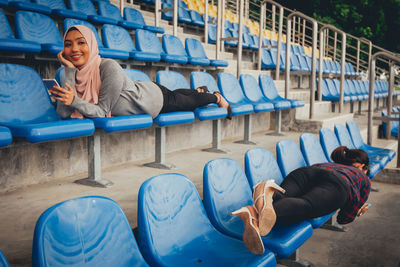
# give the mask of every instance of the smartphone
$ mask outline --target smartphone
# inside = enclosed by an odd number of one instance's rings
[[[369,208],[373,205],[369,203],[368,203],[366,206],[366,208]]]
[[[55,96],[52,94],[51,94],[49,90],[54,89],[52,88],[56,85],[59,86],[58,82],[54,79],[44,79],[42,80],[45,86],[48,91],[48,92],[51,96]]]

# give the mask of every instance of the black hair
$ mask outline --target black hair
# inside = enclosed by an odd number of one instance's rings
[[[367,174],[368,176],[370,172],[369,167],[369,158],[367,154],[364,150],[358,149],[350,149],[345,146],[338,146],[331,154],[331,159],[336,163],[351,166],[355,163],[365,164],[364,165],[363,169],[367,170]]]

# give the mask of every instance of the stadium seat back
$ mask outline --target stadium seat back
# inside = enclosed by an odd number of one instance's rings
[[[278,164],[280,167],[283,176],[285,177],[294,170],[307,165],[303,156],[300,149],[297,144],[290,140],[280,140],[276,145],[276,151]]]
[[[49,17],[45,15],[33,12],[25,11],[17,11],[15,17],[15,26],[16,34],[17,38],[35,42],[42,44],[47,43],[60,44],[61,46],[63,42],[57,27],[54,21]],[[40,27],[37,26],[40,25]]]
[[[278,164],[275,158],[272,153],[268,150],[264,148],[259,147],[250,149],[245,153],[245,172],[251,188],[252,188],[259,183],[264,181],[268,179],[274,179],[277,184],[281,184],[284,178],[282,174]]]
[[[105,46],[109,48],[131,52],[136,50],[132,40],[132,38],[127,30],[119,26],[108,24],[107,24],[103,26],[102,31],[102,35]]]
[[[120,11],[118,7],[106,1],[102,1],[104,0],[98,2],[98,10],[100,15],[106,17],[114,19],[117,21],[119,21],[123,20]]]
[[[158,83],[166,87],[171,90],[180,89],[190,89],[189,85],[185,77],[181,74],[177,72],[173,71],[158,71],[157,74],[156,79],[157,83]]]
[[[0,64],[0,124],[5,125],[15,125],[27,123],[34,123],[54,121],[59,119],[55,109],[50,100],[47,90],[44,85],[40,76],[33,70],[25,66],[10,64]]]
[[[208,90],[212,93],[215,92],[219,92],[219,89],[217,84],[214,78],[210,73],[206,72],[199,71],[196,71],[192,72],[190,77],[191,87],[193,89],[195,89],[201,86],[207,86]]]
[[[263,97],[264,98],[259,85],[256,78],[249,74],[241,74],[240,77],[240,84],[246,97],[250,100],[254,102],[263,101]]]
[[[0,10],[0,39],[15,39],[15,37],[13,33],[9,23],[5,15],[1,9]]]
[[[326,157],[331,163],[332,161],[330,156],[333,150],[337,148],[340,144],[337,138],[337,137],[333,131],[327,128],[321,128],[320,131],[320,142],[325,154]]]
[[[58,9],[65,10],[66,8],[66,6],[63,0],[34,0],[35,3],[46,6],[52,9]]]
[[[147,74],[141,71],[133,69],[124,69],[125,72],[129,78],[133,81],[151,81]]]
[[[259,81],[260,87],[264,96],[271,100],[275,99],[279,96],[275,85],[273,79],[268,75],[259,75]]]
[[[147,266],[143,258],[140,253],[129,223],[123,211],[117,203],[105,197],[94,196],[92,197],[83,197],[70,200],[57,204],[44,212],[37,221],[34,234],[33,247],[33,266],[76,266],[80,265],[93,266]]]
[[[87,15],[98,15],[96,11],[96,9],[92,1],[88,0],[68,0],[68,5],[72,11],[73,10],[76,11],[81,12]]]
[[[340,145],[345,146],[346,146],[350,149],[352,149],[356,148],[354,145],[350,135],[346,127],[346,126],[340,124],[336,124],[334,128],[335,128],[335,133],[340,144]]]
[[[143,16],[141,12],[133,8],[129,8],[125,7],[124,10],[124,16],[125,20],[139,24],[143,25],[147,25],[146,24],[144,20]]]
[[[326,157],[322,147],[318,139],[314,134],[308,133],[303,133],[300,137],[300,147],[305,160],[306,160],[307,165],[310,166],[317,163],[325,163],[329,161]]]
[[[162,45],[161,44],[158,38],[155,33],[145,30],[139,29],[136,31],[135,38],[135,42],[137,50],[139,50],[143,52],[149,52],[159,54],[163,53]]]
[[[162,36],[162,40],[164,52],[170,55],[174,55],[187,56],[186,51],[181,41],[178,37],[169,34],[165,34]]]
[[[202,58],[207,58],[204,48],[200,41],[199,41],[196,39],[190,38],[186,38],[185,43],[186,50],[187,54],[191,57]]]
[[[364,145],[364,141],[363,140],[358,126],[354,121],[350,120],[346,122],[346,124],[347,128],[350,135],[353,143],[356,148],[360,148]]]
[[[218,75],[218,84],[221,91],[224,96],[228,101],[228,102],[235,103],[240,103],[244,101],[245,97],[243,93],[240,85],[239,82],[235,76],[229,73],[220,72]]]

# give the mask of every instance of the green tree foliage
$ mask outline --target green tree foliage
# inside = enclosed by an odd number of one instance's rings
[[[371,40],[374,44],[396,53],[400,53],[400,0],[314,0],[316,1],[308,0],[299,1],[297,0],[278,0],[279,3],[288,8],[297,10],[320,21],[333,25],[356,37],[364,37]]]

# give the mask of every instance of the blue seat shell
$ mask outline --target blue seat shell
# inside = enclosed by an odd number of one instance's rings
[[[47,51],[52,54],[58,54],[63,48],[63,42],[57,27],[54,21],[49,17],[45,15],[38,13],[27,11],[17,11],[15,17],[15,29],[17,38],[33,42],[40,43],[42,50]],[[37,30],[38,25],[40,25],[40,31]]]
[[[240,77],[240,84],[244,94],[247,99],[254,107],[254,109],[256,113],[261,112],[266,112],[273,111],[274,109],[274,105],[269,99],[265,98],[263,94],[262,93],[257,81],[252,75],[248,74],[241,74]]]
[[[118,21],[112,18],[107,17],[98,15],[98,14],[94,5],[91,0],[68,0],[68,4],[71,10],[79,12],[81,12],[87,15],[87,19],[95,23],[102,24],[116,24],[119,22]]]
[[[143,183],[139,191],[138,204],[138,237],[140,249],[146,261],[152,266],[189,266],[197,264],[208,266],[276,266],[276,261],[272,251],[261,255],[252,254],[241,241],[227,236],[216,230],[209,220],[195,186],[188,178],[180,174],[169,173],[153,177]]]
[[[303,133],[300,137],[300,148],[304,157],[305,160],[308,166],[310,166],[317,163],[325,163],[329,162],[318,139],[314,134],[308,133]]]
[[[41,51],[41,46],[39,43],[20,39],[16,39],[8,21],[5,15],[1,9],[0,12],[0,29],[1,27],[0,36],[0,50],[3,51],[26,52],[33,53],[37,53]]]
[[[0,125],[6,126],[11,130],[13,137],[23,137],[28,139],[28,141],[33,143],[92,135],[94,131],[93,121],[86,119],[79,120],[75,119],[70,119],[62,120],[58,115],[51,101],[48,93],[39,75],[33,70],[25,66],[10,64],[0,64]]]
[[[98,10],[100,15],[106,17],[110,18],[116,21],[118,25],[128,29],[140,29],[144,26],[137,23],[129,21],[126,21],[121,15],[120,11],[118,7],[106,1],[99,1],[98,4]]]
[[[168,34],[164,34],[162,37],[162,44],[165,54],[163,54],[162,58],[165,62],[174,63],[186,64],[188,61],[188,57],[185,49],[182,43],[178,37]]]
[[[75,11],[68,9],[67,8],[63,0],[34,0],[35,3],[48,7],[51,9],[51,14],[61,17],[66,18],[71,18],[87,20],[87,15],[81,12]]]
[[[148,266],[141,254],[138,247],[129,223],[124,213],[118,204],[109,198],[98,196],[89,196],[69,200],[62,202],[51,207],[42,213],[36,224],[34,233],[32,254],[33,262],[33,266]]]
[[[146,25],[146,24],[143,17],[141,12],[138,10],[133,8],[125,7],[124,10],[124,17],[127,23],[128,22],[134,24],[136,24],[142,27],[138,27],[138,28],[142,28],[149,31],[156,33],[164,33],[164,29],[163,28],[149,25]]]
[[[155,34],[155,33],[145,30],[141,29],[137,29],[136,32],[135,37],[135,41],[137,52],[135,55],[135,59],[137,60],[152,61],[160,61],[161,57],[164,53],[162,46],[158,38]]]
[[[252,195],[248,181],[244,172],[239,163],[231,159],[225,158],[221,158],[210,161],[205,165],[203,175],[203,202],[209,218],[215,228],[227,235],[238,239],[242,239],[244,228],[243,222],[236,216],[230,216],[230,213],[244,206],[253,205]],[[276,224],[269,234],[261,238],[265,248],[277,254],[278,258],[287,258],[307,240],[311,237],[313,231],[310,223],[305,222],[289,226],[284,226]]]
[[[43,14],[47,14],[47,15],[51,14],[51,9],[48,7],[47,6],[35,3],[33,3],[29,0],[9,0],[8,2],[8,6],[11,7],[13,7],[19,10],[25,10],[34,12],[38,12]]]
[[[129,57],[134,58],[137,52],[137,51],[134,44],[132,39],[128,31],[122,27],[115,25],[107,24],[102,27],[102,35],[104,43],[105,46],[110,49],[116,50],[120,50],[125,51],[129,53]]]
[[[274,103],[278,103],[276,109],[280,109],[295,108],[304,106],[304,101],[302,100],[290,99],[286,99],[280,96],[277,91],[276,87],[273,80],[272,79],[269,75],[259,75],[259,85],[265,97]],[[287,102],[291,103],[290,104],[289,106]]]

